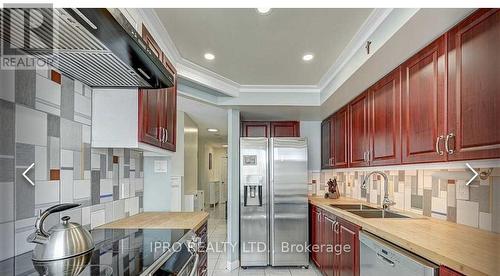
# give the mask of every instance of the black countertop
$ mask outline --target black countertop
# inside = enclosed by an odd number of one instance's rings
[[[143,272],[187,233],[190,229],[96,229],[91,231],[95,244],[95,248],[88,253],[75,258],[67,259],[58,262],[55,266],[53,262],[50,267],[46,264],[42,263],[35,263],[31,260],[32,252],[28,252],[0,262],[0,275],[60,275],[64,274],[69,275],[126,275],[130,276],[139,275]]]

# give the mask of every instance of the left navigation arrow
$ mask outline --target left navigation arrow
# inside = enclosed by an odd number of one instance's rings
[[[34,167],[35,163],[32,163],[22,174],[25,179],[33,186],[35,186],[34,182],[27,176],[27,173]]]

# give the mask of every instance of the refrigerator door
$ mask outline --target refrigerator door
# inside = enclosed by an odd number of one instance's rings
[[[240,260],[241,266],[267,266],[269,263],[269,236],[268,171],[268,138],[241,138],[240,141]]]
[[[270,142],[270,210],[271,252],[270,257],[272,266],[307,266],[309,262],[308,252],[304,249],[308,242],[308,186],[307,188],[308,176],[307,143],[306,138],[272,138]]]

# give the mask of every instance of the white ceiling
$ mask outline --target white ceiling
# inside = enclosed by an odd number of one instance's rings
[[[198,132],[200,137],[216,141],[227,141],[227,110],[219,107],[195,100],[187,98],[179,95],[177,103],[179,110],[185,112],[198,126],[199,130]],[[216,133],[211,133],[206,130],[209,128],[215,128],[220,131]]]
[[[261,15],[254,9],[154,9],[182,57],[194,63],[243,85],[316,85],[342,52],[371,13],[373,9],[273,9],[270,14]],[[306,53],[313,53],[315,57],[311,62],[302,62],[302,56]],[[214,53],[215,57],[214,61],[206,61],[203,56],[206,52]]]

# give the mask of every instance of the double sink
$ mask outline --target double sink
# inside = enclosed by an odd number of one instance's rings
[[[330,204],[330,206],[336,208],[344,210],[358,216],[365,218],[411,218],[411,217],[394,212],[372,207],[367,205],[361,204]]]

